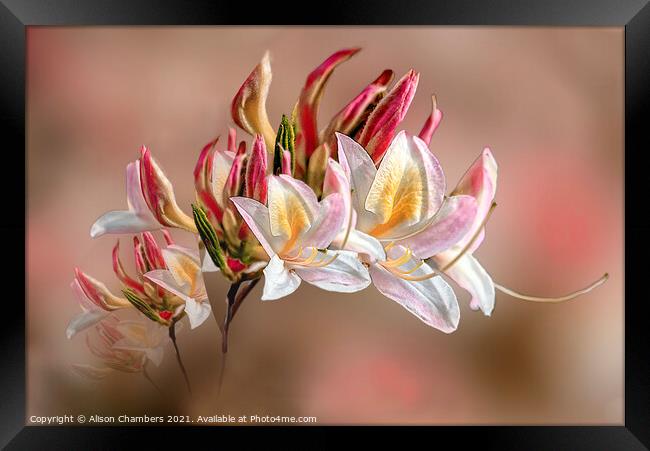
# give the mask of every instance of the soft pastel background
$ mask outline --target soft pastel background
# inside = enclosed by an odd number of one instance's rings
[[[166,412],[195,415],[230,414],[315,415],[321,423],[487,423],[622,424],[623,416],[623,33],[621,28],[344,28],[214,28],[30,28],[28,32],[28,245],[28,415],[87,414],[152,414]],[[159,396],[140,375],[119,374],[100,382],[85,380],[69,369],[73,362],[95,362],[80,336],[68,341],[63,332],[78,308],[69,287],[76,264],[117,291],[119,286],[111,270],[110,252],[117,236],[90,239],[89,227],[103,211],[125,207],[124,168],[137,155],[140,144],[148,144],[173,182],[179,202],[187,212],[193,197],[192,170],[201,147],[230,126],[229,105],[234,93],[267,48],[272,54],[273,80],[268,109],[274,125],[291,110],[308,72],[336,49],[361,45],[363,51],[339,68],[331,78],[320,112],[321,125],[386,67],[400,76],[412,67],[421,72],[419,88],[403,127],[416,133],[430,110],[430,94],[436,93],[445,117],[431,144],[452,187],[481,150],[489,144],[499,164],[498,207],[490,220],[487,238],[477,255],[496,281],[519,291],[549,296],[579,289],[608,272],[612,278],[594,293],[563,304],[528,303],[499,294],[491,319],[469,309],[467,293],[457,290],[462,309],[460,328],[449,336],[430,328],[372,288],[356,294],[330,294],[305,284],[294,295],[277,302],[260,303],[258,286],[233,322],[229,360],[222,396],[216,399],[220,336],[212,317],[200,329],[182,331],[178,339],[197,395],[188,399],[170,346],[162,366],[151,373],[167,394]],[[130,236],[121,237],[123,263],[131,269]],[[194,236],[174,230],[179,242],[194,246]],[[226,293],[225,281],[210,281]]]

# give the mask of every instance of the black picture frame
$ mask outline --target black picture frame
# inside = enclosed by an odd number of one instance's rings
[[[650,149],[650,135],[644,127],[650,107],[650,7],[647,0],[558,0],[424,1],[402,0],[398,2],[379,1],[354,3],[334,0],[325,3],[293,4],[289,2],[271,2],[265,7],[232,2],[160,0],[156,1],[64,0],[0,0],[0,122],[2,129],[2,154],[5,165],[1,182],[5,212],[0,224],[6,255],[6,275],[0,334],[2,342],[2,369],[0,373],[0,444],[8,449],[123,449],[138,442],[136,435],[146,434],[145,445],[149,448],[179,440],[194,447],[204,442],[208,447],[224,446],[222,432],[235,433],[242,439],[251,428],[69,427],[47,427],[25,426],[26,402],[25,305],[19,300],[26,298],[27,285],[19,285],[21,261],[25,282],[26,228],[26,160],[20,149],[25,150],[26,27],[48,25],[247,25],[266,24],[289,25],[447,25],[592,26],[616,26],[625,28],[625,420],[622,426],[458,427],[413,428],[408,434],[417,433],[425,443],[439,444],[449,440],[462,449],[464,444],[477,443],[489,449],[635,450],[650,447],[650,338],[643,285],[647,266],[643,263],[650,247],[650,221],[643,212],[648,190],[644,184],[645,155]],[[329,428],[314,426],[301,430],[317,434],[318,440],[308,442],[321,446],[333,439]],[[273,437],[295,437],[293,429],[254,428]],[[397,428],[372,428],[373,435],[382,437]],[[25,248],[14,238],[21,233],[25,236]],[[20,199],[18,186],[25,187],[25,197]]]

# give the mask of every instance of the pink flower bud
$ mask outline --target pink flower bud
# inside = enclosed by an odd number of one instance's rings
[[[318,132],[316,120],[321,97],[327,82],[331,74],[338,65],[347,60],[359,51],[359,48],[341,50],[330,56],[313,71],[308,76],[300,96],[297,106],[297,116],[298,134],[296,140],[297,163],[302,165],[302,162],[308,159],[318,146],[319,142]]]
[[[266,204],[267,186],[266,178],[267,166],[267,152],[264,141],[261,135],[257,135],[252,147],[250,157],[246,169],[246,188],[245,190],[246,196],[259,201]]]
[[[275,132],[269,121],[266,109],[266,101],[271,83],[272,77],[269,55],[267,52],[242,85],[232,101],[231,112],[234,122],[240,127],[252,135],[260,134],[264,137],[267,147],[272,149],[275,136]]]
[[[395,84],[386,97],[384,97],[370,115],[367,122],[360,135],[358,141],[368,152],[376,164],[380,161],[387,149],[394,136],[396,128],[404,118],[414,96],[417,86],[419,78],[419,74],[411,70],[405,75]]]
[[[197,233],[193,220],[182,211],[176,202],[172,184],[159,166],[152,157],[150,152],[144,145],[141,150],[142,155],[141,158],[140,171],[142,190],[145,200],[151,211],[159,222],[165,226],[182,228],[191,232]]]
[[[419,138],[420,138],[428,145],[430,144],[433,134],[438,127],[441,121],[443,116],[442,111],[437,108],[437,103],[435,95],[432,98],[432,111],[430,115],[427,119],[422,129],[419,134]]]

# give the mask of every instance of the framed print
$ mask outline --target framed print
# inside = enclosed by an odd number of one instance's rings
[[[312,432],[325,438],[337,426],[422,433],[462,443],[477,440],[496,449],[646,449],[650,441],[647,334],[642,288],[648,226],[643,211],[646,136],[643,127],[648,98],[650,8],[644,1],[614,2],[455,4],[412,1],[399,6],[332,3],[319,18],[291,8],[292,14],[253,12],[211,2],[161,2],[155,9],[139,2],[4,2],[1,9],[3,74],[2,105],[8,158],[5,174],[7,267],[16,274],[24,261],[25,292],[9,273],[3,341],[5,351],[2,443],[10,449],[122,447],[142,433],[152,446],[197,435],[209,441],[219,434]],[[14,236],[26,236],[22,254]],[[24,185],[24,203],[13,193]]]

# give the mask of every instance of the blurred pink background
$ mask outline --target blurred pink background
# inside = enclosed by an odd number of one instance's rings
[[[28,28],[28,249],[28,415],[177,413],[191,415],[316,415],[320,424],[404,423],[411,424],[623,424],[623,28],[333,27],[55,28]],[[485,145],[491,147],[499,165],[498,206],[488,226],[487,239],[476,254],[496,282],[526,293],[553,296],[579,289],[608,272],[609,282],[586,296],[564,303],[547,305],[520,301],[499,293],[492,318],[469,310],[467,292],[457,290],[462,313],[459,329],[449,336],[430,328],[372,287],[357,294],[329,294],[305,283],[295,294],[276,302],[260,302],[261,284],[249,297],[232,325],[230,354],[222,396],[216,399],[220,336],[213,318],[193,332],[186,326],[178,338],[197,396],[187,397],[170,345],[162,365],[151,373],[167,394],[159,396],[140,375],[116,373],[105,381],[87,381],[72,371],[70,364],[95,362],[80,336],[67,341],[64,328],[79,309],[69,287],[76,265],[119,293],[119,285],[111,270],[111,250],[117,237],[89,238],[90,225],[106,210],[125,208],[124,169],[143,143],[149,146],[173,183],[178,201],[187,213],[194,198],[192,170],[201,147],[232,124],[228,111],[233,95],[267,48],[272,53],[273,81],[267,108],[274,127],[293,107],[307,74],[333,51],[355,45],[364,50],[335,71],[326,90],[319,115],[321,126],[386,67],[400,76],[412,67],[421,73],[418,91],[403,126],[416,134],[430,111],[430,94],[435,93],[445,117],[430,146],[443,165],[451,188]],[[180,243],[195,246],[195,237],[181,231],[171,232]],[[129,236],[123,236],[123,262],[130,270]],[[226,282],[220,279],[209,283],[220,285],[225,296]]]

